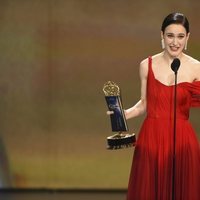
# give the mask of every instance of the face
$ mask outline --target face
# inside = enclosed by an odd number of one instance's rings
[[[164,40],[165,48],[165,52],[166,52],[172,57],[178,57],[182,52],[189,37],[189,32],[188,35],[184,26],[180,24],[172,24],[168,26],[167,26],[164,32],[165,33],[161,32],[161,38],[165,39]]]

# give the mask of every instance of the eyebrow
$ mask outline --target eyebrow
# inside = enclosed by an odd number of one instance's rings
[[[177,35],[181,35],[185,36],[187,34],[183,33],[178,33]],[[174,33],[168,32],[168,33],[165,34],[169,35],[175,35]]]

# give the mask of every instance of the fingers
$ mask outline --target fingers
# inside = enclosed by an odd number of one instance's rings
[[[114,114],[114,111],[107,111],[106,114],[109,115]]]

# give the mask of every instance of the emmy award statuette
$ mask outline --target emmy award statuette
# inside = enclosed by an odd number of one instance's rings
[[[136,143],[136,138],[134,132],[133,134],[123,133],[123,131],[127,132],[128,130],[127,122],[125,116],[122,104],[122,102],[120,94],[120,90],[119,86],[115,83],[111,81],[109,81],[104,84],[103,89],[104,95],[105,93],[105,98],[109,111],[113,111],[113,114],[110,114],[110,116],[112,131],[117,133],[108,137],[107,138],[107,148],[112,150],[113,149],[120,149],[129,147],[134,146],[135,141]]]

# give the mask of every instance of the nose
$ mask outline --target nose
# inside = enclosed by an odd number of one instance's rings
[[[173,45],[177,45],[178,43],[177,38],[175,36],[173,40]]]

